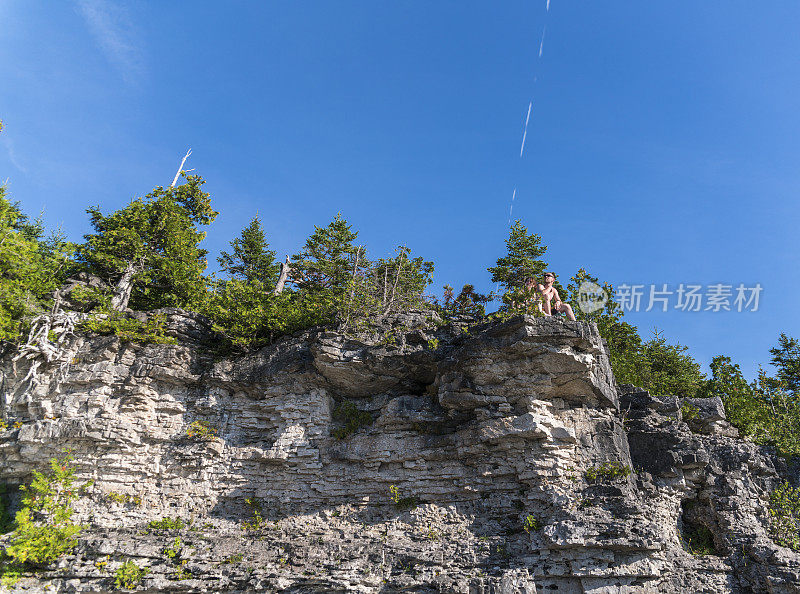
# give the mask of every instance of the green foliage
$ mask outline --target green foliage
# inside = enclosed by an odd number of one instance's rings
[[[653,335],[648,341],[643,341],[634,327],[624,322],[619,322],[605,327],[601,333],[608,341],[612,366],[617,382],[632,384],[645,389],[655,395],[675,395],[682,398],[695,397],[705,381],[705,377],[700,370],[700,365],[687,353],[688,347],[678,344],[670,344],[659,331],[654,331]]]
[[[129,505],[140,506],[142,502],[142,498],[138,495],[124,494],[112,491],[106,494],[106,498],[110,501],[123,505]]]
[[[524,520],[523,524],[523,528],[526,532],[530,533],[532,531],[537,531],[541,529],[541,524],[539,520],[532,515],[528,515]]]
[[[591,482],[603,481],[607,480],[611,481],[622,478],[628,477],[632,472],[631,468],[615,461],[610,461],[597,466],[590,467],[586,470],[585,475],[586,479]]]
[[[785,481],[770,493],[768,509],[770,518],[770,532],[776,543],[800,553],[800,488],[792,487]]]
[[[610,283],[602,282],[596,277],[588,273],[584,268],[580,268],[570,279],[565,292],[564,301],[570,304],[578,320],[597,323],[601,334],[605,337],[606,332],[612,329],[614,325],[620,323],[623,312],[619,304],[614,298],[614,288]],[[581,302],[580,288],[585,283],[591,283],[601,288],[606,293],[607,298],[603,306],[595,311],[584,311],[584,307],[591,304],[585,304]]]
[[[76,537],[82,528],[71,521],[73,510],[72,505],[80,492],[87,487],[89,482],[79,488],[74,485],[75,469],[69,454],[57,459],[50,459],[50,473],[33,472],[34,478],[30,486],[21,486],[23,507],[16,515],[16,526],[4,553],[16,563],[49,564],[74,548],[77,544]]]
[[[115,587],[118,589],[135,589],[141,583],[144,578],[150,571],[148,568],[140,568],[133,560],[127,560],[115,571]]]
[[[796,394],[800,393],[800,342],[796,339],[781,333],[778,346],[769,350],[772,357],[771,362],[778,369],[773,383],[773,387],[779,387],[791,393]]]
[[[80,327],[87,331],[104,335],[114,335],[124,342],[144,344],[177,344],[176,338],[165,335],[166,317],[162,314],[151,315],[143,322],[123,312],[111,311],[91,316],[80,323]]]
[[[356,289],[356,294],[361,293],[361,300],[355,304],[356,308],[351,315],[359,313],[359,309],[372,304],[373,314],[384,314],[426,306],[423,296],[424,291],[431,282],[434,269],[434,262],[426,261],[421,257],[410,258],[411,248],[401,245],[396,248],[396,256],[386,259],[380,259],[370,266],[362,269],[361,279],[355,277],[351,283],[351,287]]]
[[[21,566],[14,564],[4,564],[0,559],[0,586],[10,589],[13,588],[22,577]]]
[[[251,512],[251,519],[242,523],[242,528],[245,530],[257,530],[261,529],[265,526],[266,521],[263,515],[263,509],[260,501],[254,498],[246,498],[245,501]]]
[[[211,281],[206,295],[197,308],[213,321],[215,330],[223,336],[230,348],[240,349],[268,344],[280,336],[315,326],[338,325],[343,331],[364,326],[371,318],[424,304],[423,291],[431,280],[433,264],[410,256],[409,248],[400,246],[395,257],[372,262],[367,258],[365,247],[353,244],[358,235],[341,216],[337,216],[327,227],[317,227],[301,252],[292,258],[290,284],[279,294],[273,293],[278,267],[274,263],[274,253],[269,251],[262,231],[256,220],[232,243],[233,253],[223,253],[220,263],[231,279]]]
[[[149,521],[148,528],[151,530],[179,530],[185,528],[186,524],[182,518],[163,517],[162,519]]]
[[[87,209],[94,232],[85,236],[85,243],[78,247],[78,256],[89,270],[113,286],[127,276],[132,284],[130,307],[145,310],[171,306],[186,307],[198,301],[204,290],[202,273],[206,266],[206,251],[197,247],[206,234],[197,230],[197,225],[209,225],[218,214],[210,207],[209,194],[202,191],[203,180],[198,176],[185,176],[186,183],[175,187],[158,187],[143,198],[136,198],[125,207],[108,215],[103,215],[98,206]]]
[[[200,441],[211,441],[217,437],[218,429],[212,426],[208,421],[202,420],[195,420],[187,426],[186,433],[187,437]]]
[[[417,498],[413,496],[402,496],[399,490],[395,485],[390,485],[390,498],[396,509],[403,511],[415,508],[418,504]]]
[[[234,564],[242,562],[244,557],[242,553],[237,553],[239,554],[234,554],[227,557],[220,562],[220,564]]]
[[[681,414],[683,421],[688,422],[692,421],[698,418],[700,410],[697,406],[688,401],[684,401],[681,405]]]
[[[165,547],[164,552],[165,556],[171,561],[175,561],[175,559],[179,557],[182,547],[182,542],[179,536],[175,538],[171,546]]]
[[[439,340],[436,338],[432,338],[427,341],[427,345],[429,349],[434,350],[438,348],[439,344]]]
[[[454,290],[452,286],[448,285],[444,285],[444,291],[443,295],[444,299],[441,310],[446,316],[449,314],[464,314],[481,316],[485,316],[485,304],[491,302],[494,298],[493,293],[483,294],[476,292],[473,285],[469,284],[465,284],[462,288],[458,296],[454,297]]]
[[[797,395],[786,392],[781,381],[767,376],[764,371],[760,369],[758,379],[748,384],[738,365],[733,363],[729,357],[719,356],[713,359],[711,364],[712,376],[703,386],[702,395],[706,397],[713,396],[721,396],[728,421],[739,429],[740,435],[749,437],[757,443],[774,446],[781,456],[800,456],[800,402]]]
[[[541,245],[541,236],[530,233],[519,219],[510,227],[509,236],[506,240],[507,254],[497,260],[496,265],[488,269],[492,276],[491,281],[502,285],[506,292],[523,287],[527,278],[539,278],[547,268],[547,264],[539,258],[547,252],[547,246]]]
[[[675,395],[683,398],[695,396],[706,380],[700,370],[700,366],[688,353],[688,347],[678,344],[671,344],[656,330],[649,340],[643,340],[636,328],[622,320],[623,312],[615,297],[614,288],[611,284],[601,281],[582,268],[571,278],[567,287],[565,301],[570,303],[578,320],[596,323],[600,334],[608,343],[610,358],[616,381],[621,384],[632,384],[647,390],[654,395]],[[583,312],[580,301],[580,288],[583,283],[593,283],[605,291],[608,298],[601,308],[592,312]]]
[[[77,285],[70,291],[69,296],[70,301],[81,307],[84,312],[93,309],[109,310],[111,303],[111,293],[106,289],[101,289],[79,285]]]
[[[327,227],[315,227],[315,231],[308,239],[301,253],[292,257],[292,279],[299,289],[313,293],[337,293],[345,290],[350,279],[356,255],[361,250],[353,243],[358,235],[339,213]]]
[[[343,425],[333,430],[332,435],[338,439],[343,439],[354,433],[364,426],[371,424],[373,420],[371,415],[368,412],[359,410],[352,401],[346,400],[340,403],[334,408],[333,415],[333,419]]]
[[[275,263],[275,252],[269,249],[259,217],[255,217],[248,226],[242,232],[240,237],[231,241],[232,252],[222,251],[218,261],[222,269],[234,278],[240,279],[246,283],[259,283],[266,288],[273,288],[277,281],[280,270],[280,265]]]
[[[704,556],[717,554],[713,538],[713,534],[709,528],[700,524],[685,526],[683,533],[681,535],[681,539],[683,547],[694,556]]]
[[[70,257],[75,248],[58,232],[47,238],[44,237],[44,228],[40,220],[31,221],[20,209],[19,204],[11,203],[6,197],[6,188],[0,185],[0,340],[18,341],[27,329],[27,319],[50,308],[51,296],[73,267]]]
[[[173,578],[174,579],[181,580],[190,578],[193,575],[186,569],[189,559],[181,558],[183,548],[183,544],[180,537],[175,537],[171,545],[164,548],[164,554],[167,560],[176,566],[177,571]]]
[[[268,344],[280,336],[293,333],[306,328],[330,323],[329,306],[299,292],[287,291],[274,295],[271,289],[266,287],[258,281],[248,282],[232,279],[227,281],[214,283],[202,302],[198,307],[198,311],[213,321],[213,329],[223,337],[227,348],[237,350]]]

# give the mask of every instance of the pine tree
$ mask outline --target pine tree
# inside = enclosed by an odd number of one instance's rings
[[[31,221],[21,210],[19,204],[12,203],[5,197],[6,189],[0,185],[0,340],[18,340],[25,327],[26,319],[51,307],[50,299],[53,293],[72,269],[71,255],[75,247],[56,232],[45,239],[43,226],[40,220]]]
[[[509,236],[506,241],[507,255],[498,259],[495,266],[488,269],[492,276],[492,282],[501,284],[507,292],[523,287],[527,278],[539,279],[547,268],[547,263],[539,259],[547,252],[547,246],[541,245],[541,236],[530,233],[518,219],[510,229]]]
[[[314,293],[322,291],[336,293],[344,293],[351,279],[357,253],[362,267],[366,263],[364,249],[353,244],[358,235],[339,213],[327,227],[315,227],[315,231],[307,240],[302,253],[292,256],[292,282],[301,290]]]
[[[265,288],[272,288],[276,284],[281,265],[275,263],[275,252],[269,249],[259,218],[255,217],[248,226],[242,232],[240,237],[231,241],[232,253],[222,251],[218,261],[223,270],[232,276],[249,283],[259,282]]]
[[[794,394],[800,393],[800,341],[785,334],[781,333],[778,346],[769,350],[772,357],[771,362],[777,368],[776,381],[774,383],[783,385],[785,389]]]
[[[134,308],[144,309],[171,306],[187,307],[202,296],[204,285],[202,274],[206,266],[206,251],[197,246],[206,236],[196,226],[210,224],[218,214],[211,207],[208,193],[202,191],[203,179],[199,176],[185,176],[186,183],[176,187],[158,187],[143,198],[137,198],[125,207],[109,215],[103,215],[98,206],[87,209],[95,233],[84,235],[85,243],[78,248],[79,256],[89,270],[116,287],[111,307],[124,311],[129,301]]]

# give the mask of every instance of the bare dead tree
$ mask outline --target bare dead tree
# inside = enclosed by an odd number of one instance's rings
[[[171,184],[170,183],[170,187],[175,187],[176,184],[180,175],[183,170],[183,167],[186,161],[191,154],[193,150],[189,149],[186,154],[183,158],[179,167]]]
[[[397,260],[397,267],[396,276],[392,287],[391,296],[388,303],[385,308],[384,315],[388,314],[390,312],[395,300],[396,290],[400,276],[402,268],[402,253]]]
[[[291,271],[289,256],[287,255],[284,263],[281,263],[281,269],[278,281],[273,291],[275,295],[279,294],[283,291],[285,283],[286,282]]]

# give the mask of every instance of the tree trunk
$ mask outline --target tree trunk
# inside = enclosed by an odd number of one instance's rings
[[[285,263],[281,263],[281,270],[278,281],[274,289],[273,294],[277,295],[283,291],[285,283],[291,270],[289,263],[289,257],[287,254]]]
[[[175,187],[181,172],[185,163],[187,159],[191,154],[191,149],[189,149],[186,154],[183,158],[181,163],[171,184],[170,187]]]
[[[133,278],[135,271],[135,266],[131,262],[128,266],[120,279],[115,286],[114,294],[111,300],[111,308],[116,311],[124,311],[127,307],[131,295],[133,283]]]

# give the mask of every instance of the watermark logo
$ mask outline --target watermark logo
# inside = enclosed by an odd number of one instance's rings
[[[589,314],[603,309],[608,300],[608,295],[606,291],[596,283],[588,281],[583,281],[580,286],[578,293],[579,307],[583,313]]]

